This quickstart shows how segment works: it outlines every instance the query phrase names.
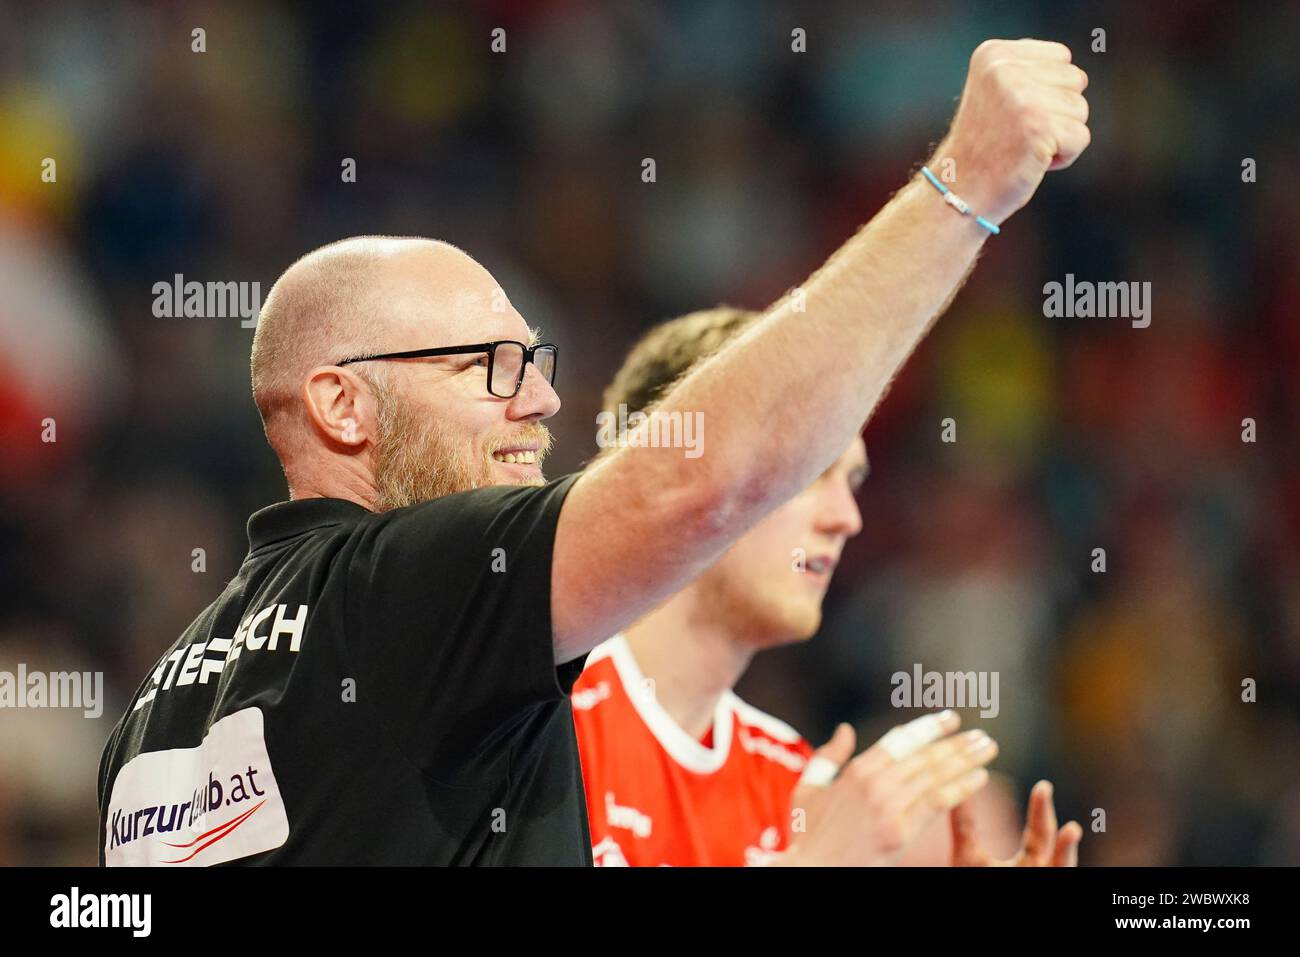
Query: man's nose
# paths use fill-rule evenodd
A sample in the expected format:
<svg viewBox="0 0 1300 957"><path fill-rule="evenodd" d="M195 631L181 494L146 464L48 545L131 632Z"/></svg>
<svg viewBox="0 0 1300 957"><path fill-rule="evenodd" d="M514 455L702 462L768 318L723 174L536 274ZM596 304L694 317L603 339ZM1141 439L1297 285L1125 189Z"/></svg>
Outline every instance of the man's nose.
<svg viewBox="0 0 1300 957"><path fill-rule="evenodd" d="M532 362L526 366L524 379L519 392L511 401L508 410L508 416L513 420L542 420L550 417L557 413L561 406L561 400L550 382L541 374Z"/></svg>
<svg viewBox="0 0 1300 957"><path fill-rule="evenodd" d="M846 483L835 490L823 504L818 516L818 530L825 533L852 537L862 530L863 524L860 510L854 492Z"/></svg>

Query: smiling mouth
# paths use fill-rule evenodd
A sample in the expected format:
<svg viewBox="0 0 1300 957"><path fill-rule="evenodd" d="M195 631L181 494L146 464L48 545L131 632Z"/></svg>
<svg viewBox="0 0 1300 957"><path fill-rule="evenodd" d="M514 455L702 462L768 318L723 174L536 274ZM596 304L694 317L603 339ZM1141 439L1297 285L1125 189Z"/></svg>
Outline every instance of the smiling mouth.
<svg viewBox="0 0 1300 957"><path fill-rule="evenodd" d="M805 570L818 574L830 574L834 569L837 563L836 560L828 556L816 556L809 559L805 566Z"/></svg>
<svg viewBox="0 0 1300 957"><path fill-rule="evenodd" d="M511 449L492 452L493 460L500 463L533 465L537 465L537 449Z"/></svg>

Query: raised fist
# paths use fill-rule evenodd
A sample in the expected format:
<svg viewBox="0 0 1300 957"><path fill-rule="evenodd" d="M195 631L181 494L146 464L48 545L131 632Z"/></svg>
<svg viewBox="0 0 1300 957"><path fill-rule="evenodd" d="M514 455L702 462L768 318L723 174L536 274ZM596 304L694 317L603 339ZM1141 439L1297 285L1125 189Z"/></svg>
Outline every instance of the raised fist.
<svg viewBox="0 0 1300 957"><path fill-rule="evenodd" d="M1091 136L1087 124L1089 108L1083 93L1089 79L1084 71L1071 63L1071 51L1063 44L1032 39L984 41L973 53L961 100L949 132L928 165L971 209L997 225L1027 203L1048 171L1067 168L1089 144Z"/></svg>

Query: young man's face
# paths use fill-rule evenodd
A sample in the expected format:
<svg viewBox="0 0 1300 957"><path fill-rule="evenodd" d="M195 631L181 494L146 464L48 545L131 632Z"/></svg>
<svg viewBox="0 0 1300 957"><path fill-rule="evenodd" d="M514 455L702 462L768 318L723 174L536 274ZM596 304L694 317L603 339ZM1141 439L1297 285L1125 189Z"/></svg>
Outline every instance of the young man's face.
<svg viewBox="0 0 1300 957"><path fill-rule="evenodd" d="M863 523L854 495L867 475L868 465L864 441L857 436L838 460L799 495L778 509L742 537L697 582L698 591L709 610L722 615L756 646L765 647L810 638L820 627L822 601L847 538L859 533Z"/></svg>

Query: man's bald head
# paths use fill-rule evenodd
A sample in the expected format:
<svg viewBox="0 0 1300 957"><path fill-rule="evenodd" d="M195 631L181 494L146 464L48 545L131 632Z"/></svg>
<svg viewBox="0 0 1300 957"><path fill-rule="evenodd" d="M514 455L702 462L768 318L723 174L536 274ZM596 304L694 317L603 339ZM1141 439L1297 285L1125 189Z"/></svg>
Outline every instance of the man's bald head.
<svg viewBox="0 0 1300 957"><path fill-rule="evenodd" d="M448 260L464 259L477 266L468 256L451 245L424 238L370 236L345 239L319 248L297 260L278 278L263 306L253 340L251 362L253 396L270 436L282 428L286 416L305 424L300 392L307 373L317 366L333 364L351 357L400 349L393 344L395 330L412 317L395 312L400 298L394 286L414 255L429 262L433 276L439 271L464 273L464 264Z"/></svg>
<svg viewBox="0 0 1300 957"><path fill-rule="evenodd" d="M394 477L386 457L396 454L396 442L383 443L384 433L396 435L399 420L409 442L412 429L422 433L422 459L409 449L400 470L411 476L405 498L430 490L495 482L488 449L507 447L522 422L552 415L559 403L549 385L528 387L517 399L501 405L487 393L485 370L474 357L358 363L339 368L338 363L358 357L504 339L528 340L532 334L490 274L472 258L450 244L424 238L371 236L350 238L316 249L290 266L271 288L260 315L251 354L252 391L270 442L280 459L294 494L346 495L371 506L379 502L377 467ZM430 459L439 449L452 455L458 467ZM442 431L439 435L425 434L425 422ZM546 430L538 424L529 427L533 435Z"/></svg>

